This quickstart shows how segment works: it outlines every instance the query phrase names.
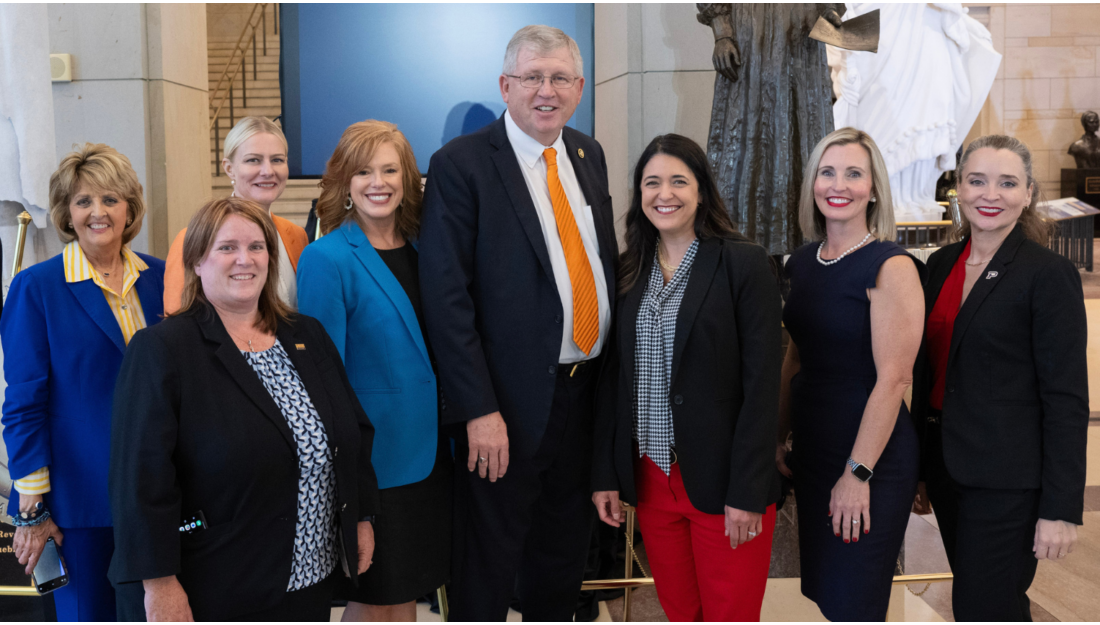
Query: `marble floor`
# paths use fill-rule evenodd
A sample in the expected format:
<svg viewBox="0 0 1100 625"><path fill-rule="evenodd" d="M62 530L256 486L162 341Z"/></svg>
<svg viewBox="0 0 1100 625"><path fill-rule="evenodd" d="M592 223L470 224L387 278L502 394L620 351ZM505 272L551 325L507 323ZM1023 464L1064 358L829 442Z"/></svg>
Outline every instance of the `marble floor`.
<svg viewBox="0 0 1100 625"><path fill-rule="evenodd" d="M1088 353L1091 421L1089 431L1084 523L1079 529L1079 540L1075 552L1061 562L1040 561L1035 580L1028 594L1032 601L1032 614L1035 621L1100 621L1100 266L1095 273L1082 272L1089 325ZM951 582L893 587L888 617L889 621L953 621L951 606ZM945 572L949 571L934 516L911 515L905 543L906 574ZM769 579L761 616L763 621L826 621L815 604L801 595L797 578ZM667 622L652 587L633 592L631 621ZM622 599L601 603L600 621L622 621ZM418 621L439 621L439 616L430 612L426 604L418 604ZM332 621L340 620L343 608L333 608ZM519 613L511 612L508 621L521 621Z"/></svg>

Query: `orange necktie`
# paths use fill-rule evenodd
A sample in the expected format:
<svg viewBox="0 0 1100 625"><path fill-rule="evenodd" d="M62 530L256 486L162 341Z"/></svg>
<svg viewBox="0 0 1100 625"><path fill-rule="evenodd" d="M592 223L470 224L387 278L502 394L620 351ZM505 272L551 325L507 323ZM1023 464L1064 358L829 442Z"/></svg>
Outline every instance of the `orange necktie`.
<svg viewBox="0 0 1100 625"><path fill-rule="evenodd" d="M570 279L573 298L573 341L588 356L599 335L598 301L592 268L567 197L559 179L555 148L546 148L543 153L547 166L547 176L549 191L559 235L562 245Z"/></svg>

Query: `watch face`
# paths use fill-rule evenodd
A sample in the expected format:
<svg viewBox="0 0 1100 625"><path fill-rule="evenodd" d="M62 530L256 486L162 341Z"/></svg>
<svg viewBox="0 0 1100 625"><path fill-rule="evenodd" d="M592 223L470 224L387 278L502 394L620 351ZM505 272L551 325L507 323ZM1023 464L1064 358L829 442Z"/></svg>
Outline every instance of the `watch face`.
<svg viewBox="0 0 1100 625"><path fill-rule="evenodd" d="M872 477L873 473L870 469L865 466L861 464L851 471L857 478L863 482L866 482Z"/></svg>

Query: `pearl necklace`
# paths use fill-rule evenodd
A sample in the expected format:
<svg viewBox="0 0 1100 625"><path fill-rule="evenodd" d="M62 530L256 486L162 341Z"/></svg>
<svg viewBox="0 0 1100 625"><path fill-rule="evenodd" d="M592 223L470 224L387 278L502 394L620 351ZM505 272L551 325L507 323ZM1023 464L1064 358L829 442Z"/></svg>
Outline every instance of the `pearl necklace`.
<svg viewBox="0 0 1100 625"><path fill-rule="evenodd" d="M836 258L828 261L822 259L821 253L826 241L823 240L819 246L816 257L818 262L826 266L832 265L838 262L846 256L864 245L871 237L871 233L868 233L861 241Z"/></svg>

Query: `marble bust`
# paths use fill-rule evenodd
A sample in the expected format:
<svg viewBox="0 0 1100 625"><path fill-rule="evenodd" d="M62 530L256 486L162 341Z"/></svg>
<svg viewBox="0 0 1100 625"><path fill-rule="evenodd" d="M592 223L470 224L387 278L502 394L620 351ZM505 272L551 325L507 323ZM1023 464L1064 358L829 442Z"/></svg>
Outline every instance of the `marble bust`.
<svg viewBox="0 0 1100 625"><path fill-rule="evenodd" d="M1097 131L1100 127L1100 115L1093 111L1088 111L1081 116L1081 123L1086 133L1069 147L1068 153L1074 157L1077 169L1091 169L1100 168L1100 136L1097 135Z"/></svg>

